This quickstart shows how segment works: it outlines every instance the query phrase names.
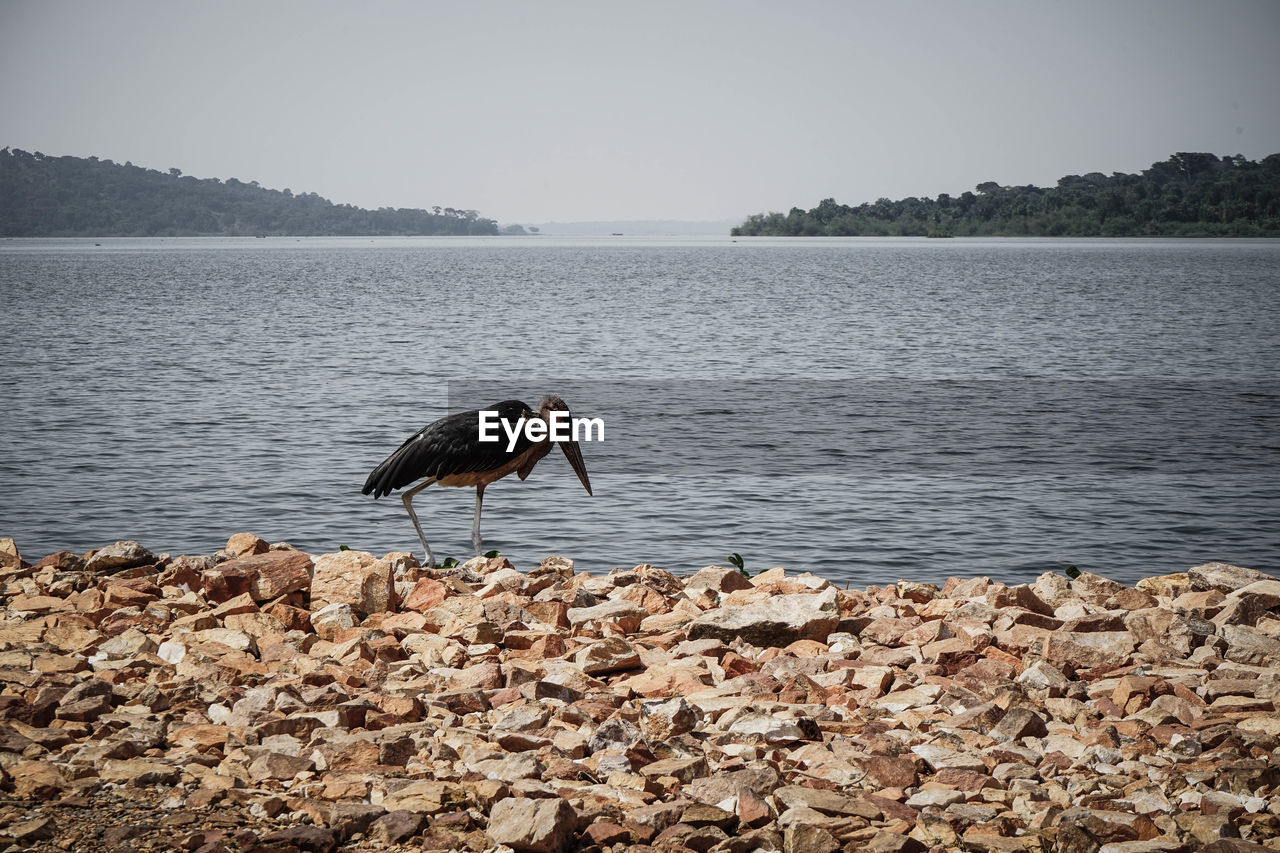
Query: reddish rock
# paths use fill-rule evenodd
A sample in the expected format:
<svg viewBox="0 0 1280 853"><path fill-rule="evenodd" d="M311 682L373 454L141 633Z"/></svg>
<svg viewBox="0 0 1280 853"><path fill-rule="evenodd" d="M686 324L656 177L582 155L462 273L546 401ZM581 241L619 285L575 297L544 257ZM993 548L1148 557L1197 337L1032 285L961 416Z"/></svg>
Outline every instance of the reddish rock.
<svg viewBox="0 0 1280 853"><path fill-rule="evenodd" d="M619 824L608 821L598 821L588 826L584 834L592 843L605 846L617 844L625 844L631 842L631 833Z"/></svg>
<svg viewBox="0 0 1280 853"><path fill-rule="evenodd" d="M907 788L915 785L917 781L917 771L915 761L906 758L876 755L857 759L857 764L866 774L867 778L879 788Z"/></svg>
<svg viewBox="0 0 1280 853"><path fill-rule="evenodd" d="M448 591L444 584L437 580L430 578L422 578L416 582L414 586L404 599L403 608L421 612L431 609L442 603L447 596Z"/></svg>

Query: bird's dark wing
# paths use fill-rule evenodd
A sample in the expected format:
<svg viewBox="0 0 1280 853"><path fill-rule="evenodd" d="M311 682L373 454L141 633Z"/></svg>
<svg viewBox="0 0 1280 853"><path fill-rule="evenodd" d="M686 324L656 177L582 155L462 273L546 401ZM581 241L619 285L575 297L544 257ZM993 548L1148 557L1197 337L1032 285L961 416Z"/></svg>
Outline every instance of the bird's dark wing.
<svg viewBox="0 0 1280 853"><path fill-rule="evenodd" d="M428 425L410 437L371 472L362 489L363 494L372 494L376 498L421 479L430 478L439 479L449 475L492 470L501 466L528 449L530 444L522 429L513 449L508 453L509 438L500 423L494 431L500 438L494 442L479 441L479 409L447 416ZM511 400L488 407L514 427L518 419L533 415L523 402Z"/></svg>

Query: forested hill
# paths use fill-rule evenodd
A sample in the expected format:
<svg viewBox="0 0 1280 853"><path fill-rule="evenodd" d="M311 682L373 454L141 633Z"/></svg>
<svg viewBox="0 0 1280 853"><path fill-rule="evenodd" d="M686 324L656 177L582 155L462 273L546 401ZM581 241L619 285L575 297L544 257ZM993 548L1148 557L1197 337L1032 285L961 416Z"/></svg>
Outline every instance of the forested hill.
<svg viewBox="0 0 1280 853"><path fill-rule="evenodd" d="M6 148L0 154L0 237L92 236L437 235L497 234L496 222L478 216L477 211L435 207L431 210L382 208L369 211L349 205L337 205L313 193L295 195L289 190L271 190L235 179L197 179L172 168L165 172L95 158L55 157Z"/></svg>
<svg viewBox="0 0 1280 853"><path fill-rule="evenodd" d="M1003 186L988 181L957 197L885 199L852 207L827 199L808 212L795 207L788 213L755 214L730 232L735 236L1202 236L1245 237L1280 236L1280 154L1273 154L1256 163L1238 155L1221 158L1208 153L1178 153L1139 174L1095 173L1062 177L1055 187Z"/></svg>

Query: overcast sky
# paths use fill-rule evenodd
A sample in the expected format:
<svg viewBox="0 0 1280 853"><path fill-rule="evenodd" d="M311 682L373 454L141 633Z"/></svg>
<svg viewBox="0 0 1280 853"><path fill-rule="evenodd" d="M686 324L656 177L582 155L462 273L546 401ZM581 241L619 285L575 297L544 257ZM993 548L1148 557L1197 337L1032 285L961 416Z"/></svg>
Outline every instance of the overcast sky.
<svg viewBox="0 0 1280 853"><path fill-rule="evenodd" d="M53 155L95 156L204 177L237 178L362 206L471 208L503 223L619 219L739 219L750 213L812 206L827 196L846 203L963 192L981 182L1050 185L1064 174L1141 170L1179 150L1262 157L1280 151L1280 1L912 2L697 0L489 2L391 2L0 0L0 144Z"/></svg>

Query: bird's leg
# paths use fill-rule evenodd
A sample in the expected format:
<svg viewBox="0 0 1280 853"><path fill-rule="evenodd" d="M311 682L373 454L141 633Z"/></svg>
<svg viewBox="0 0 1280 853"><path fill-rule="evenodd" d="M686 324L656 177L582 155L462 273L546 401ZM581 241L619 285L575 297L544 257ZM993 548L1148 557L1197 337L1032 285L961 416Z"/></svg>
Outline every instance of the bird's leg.
<svg viewBox="0 0 1280 853"><path fill-rule="evenodd" d="M425 552L427 568L434 568L436 564L432 551L427 543L418 519L412 507L412 498L423 489L434 482L435 478L431 478L402 494L402 501L410 517Z"/></svg>
<svg viewBox="0 0 1280 853"><path fill-rule="evenodd" d="M473 526L472 529L472 543L478 556L482 551L482 542L480 534L480 523L483 491L485 487L483 483L476 487L476 502Z"/></svg>

